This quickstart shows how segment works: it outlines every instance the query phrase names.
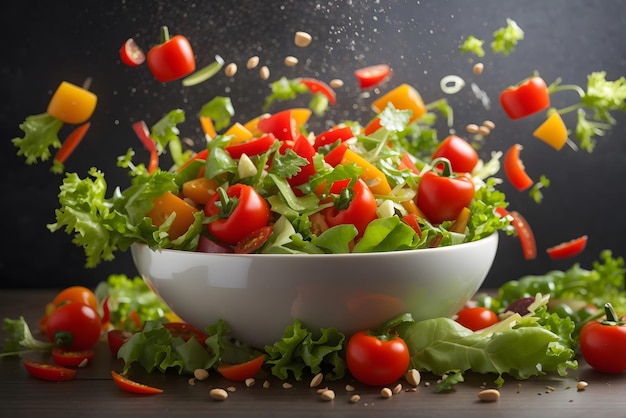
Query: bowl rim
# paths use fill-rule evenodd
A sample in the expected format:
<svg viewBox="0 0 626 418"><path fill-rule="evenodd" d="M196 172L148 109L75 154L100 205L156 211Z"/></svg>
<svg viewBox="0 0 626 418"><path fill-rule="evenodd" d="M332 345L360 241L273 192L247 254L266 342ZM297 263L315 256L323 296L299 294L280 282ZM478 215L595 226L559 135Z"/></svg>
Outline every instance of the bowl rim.
<svg viewBox="0 0 626 418"><path fill-rule="evenodd" d="M451 245L441 247L394 251L354 253L335 253L313 254L308 253L304 254L285 254L279 253L273 254L248 254L226 253L214 253L169 249L165 249L151 250L151 252L160 252L168 254L183 253L190 257L203 257L210 256L214 257L243 258L258 258L262 259L271 258L280 258L287 257L291 259L304 258L335 258L348 257L352 258L373 257L394 257L409 256L415 254L428 254L433 252L442 253L448 251L454 251L459 248L464 248L487 244L495 240L497 245L499 237L499 231L495 230L492 234L477 240ZM136 242L130 245L136 247L146 248L148 244Z"/></svg>

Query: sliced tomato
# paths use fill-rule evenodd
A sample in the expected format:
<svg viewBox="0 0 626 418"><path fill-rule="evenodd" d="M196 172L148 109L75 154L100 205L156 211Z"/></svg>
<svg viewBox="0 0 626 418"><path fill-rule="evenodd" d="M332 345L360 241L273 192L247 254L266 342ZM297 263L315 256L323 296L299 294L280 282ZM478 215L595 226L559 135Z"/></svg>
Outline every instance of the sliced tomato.
<svg viewBox="0 0 626 418"><path fill-rule="evenodd" d="M164 392L162 389L154 387L139 383L128 378L127 377L112 370L111 373L114 381L120 388L124 390L132 393L143 394L156 394Z"/></svg>
<svg viewBox="0 0 626 418"><path fill-rule="evenodd" d="M379 64L358 69L353 72L355 76L359 82L362 89L366 89L374 86L380 83L386 79L391 75L392 71L389 65L385 64Z"/></svg>
<svg viewBox="0 0 626 418"><path fill-rule="evenodd" d="M525 218L517 211L508 211L500 206L496 211L500 216L511 216L511 223L516 231L522 247L524 258L528 260L536 258L537 252L536 243L533 232Z"/></svg>
<svg viewBox="0 0 626 418"><path fill-rule="evenodd" d="M320 80L312 78L301 78L300 83L306 86L312 94L320 93L327 97L328 100L331 105L336 105L336 94L334 90L326 83Z"/></svg>
<svg viewBox="0 0 626 418"><path fill-rule="evenodd" d="M173 337L181 337L184 341L188 341L189 339L194 338L204 347L206 347L206 340L209 336L206 333L190 324L183 322L170 322L168 323L164 323L164 327L169 330Z"/></svg>
<svg viewBox="0 0 626 418"><path fill-rule="evenodd" d="M571 257L575 256L579 254L585 249L588 238L587 234L577 238L566 242L564 242L549 248L546 251L550 258L555 259L559 259Z"/></svg>
<svg viewBox="0 0 626 418"><path fill-rule="evenodd" d="M243 381L256 375L261 369L264 363L265 356L263 354L247 362L239 364L230 364L224 363L218 366L217 370L224 378L235 381Z"/></svg>
<svg viewBox="0 0 626 418"><path fill-rule="evenodd" d="M259 248L268 240L271 235L273 228L271 225L267 225L256 230L251 233L238 242L235 248L235 253L242 254L247 254L251 253L255 251Z"/></svg>
<svg viewBox="0 0 626 418"><path fill-rule="evenodd" d="M83 366L87 364L94 356L96 352L92 349L83 350L77 351L69 350L65 350L59 347L55 347L52 351L52 355L55 363L62 366L69 367L74 367Z"/></svg>
<svg viewBox="0 0 626 418"><path fill-rule="evenodd" d="M109 348L113 355L117 356L118 352L120 348L126 341L132 337L133 333L129 331L115 329L107 332L107 340Z"/></svg>
<svg viewBox="0 0 626 418"><path fill-rule="evenodd" d="M272 145L276 140L276 138L271 132L258 138L254 138L247 141L237 143L237 144L225 146L225 149L233 159L239 159L244 154L251 156L262 154L269 150Z"/></svg>
<svg viewBox="0 0 626 418"><path fill-rule="evenodd" d="M60 382L70 380L74 378L77 371L74 369L70 369L57 364L49 363L27 359L23 359L23 363L27 371L32 376L44 380Z"/></svg>
<svg viewBox="0 0 626 418"><path fill-rule="evenodd" d="M509 181L519 192L527 189L533 185L534 181L529 177L519 156L522 146L519 144L515 144L509 148L504 157L504 171Z"/></svg>
<svg viewBox="0 0 626 418"><path fill-rule="evenodd" d="M129 66L134 67L138 66L144 63L146 58L144 51L142 50L133 38L128 38L124 43L120 49L120 57L123 63Z"/></svg>

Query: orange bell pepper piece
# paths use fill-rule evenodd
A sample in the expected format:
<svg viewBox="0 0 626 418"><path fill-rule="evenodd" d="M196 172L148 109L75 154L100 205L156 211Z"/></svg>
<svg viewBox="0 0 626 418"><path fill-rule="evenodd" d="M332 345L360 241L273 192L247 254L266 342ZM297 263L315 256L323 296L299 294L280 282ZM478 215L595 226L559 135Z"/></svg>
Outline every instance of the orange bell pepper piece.
<svg viewBox="0 0 626 418"><path fill-rule="evenodd" d="M213 179L208 179L204 177L200 177L195 179L187 181L182 185L182 193L184 197L190 199L197 204L204 205L211 199L219 185L217 181Z"/></svg>
<svg viewBox="0 0 626 418"><path fill-rule="evenodd" d="M145 215L151 218L154 225L159 226L165 222L173 212L177 215L175 217L168 231L170 240L174 240L184 234L195 221L194 213L199 211L179 197L170 192L167 192L153 200L154 204L153 208Z"/></svg>
<svg viewBox="0 0 626 418"><path fill-rule="evenodd" d="M203 131L207 137L207 139L211 140L217 136L217 133L215 129L214 124L211 118L206 116L200 116L200 121Z"/></svg>
<svg viewBox="0 0 626 418"><path fill-rule="evenodd" d="M560 150L566 142L568 137L568 133L567 128L559 113L554 111L533 133L533 136L543 141L555 149Z"/></svg>
<svg viewBox="0 0 626 418"><path fill-rule="evenodd" d="M245 142L253 138L252 132L239 122L235 122L224 134L224 136L233 136L233 139L229 143L229 145L233 145Z"/></svg>
<svg viewBox="0 0 626 418"><path fill-rule="evenodd" d="M392 103L395 108L401 110L412 110L412 115L410 121L412 122L420 118L424 114L426 113L426 107L422 98L415 88L407 84L402 84L387 93L374 101L371 106L376 113L379 113L384 110L388 103Z"/></svg>
<svg viewBox="0 0 626 418"><path fill-rule="evenodd" d="M391 194L391 188L384 173L371 163L350 149L347 149L344 154L342 159L341 164L345 165L353 163L362 168L363 170L360 177L368 186L374 194L386 196Z"/></svg>
<svg viewBox="0 0 626 418"><path fill-rule="evenodd" d="M47 113L52 116L68 124L80 124L86 122L92 115L95 109L97 101L97 96L93 93L81 87L75 85L68 82L64 81L59 86L53 95L47 107Z"/></svg>

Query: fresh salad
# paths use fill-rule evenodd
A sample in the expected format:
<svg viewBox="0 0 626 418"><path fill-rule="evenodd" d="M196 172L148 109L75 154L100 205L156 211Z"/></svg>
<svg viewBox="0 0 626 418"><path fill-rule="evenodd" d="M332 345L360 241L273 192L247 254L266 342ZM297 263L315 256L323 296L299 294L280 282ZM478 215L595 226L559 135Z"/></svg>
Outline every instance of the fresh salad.
<svg viewBox="0 0 626 418"><path fill-rule="evenodd" d="M367 121L344 120L318 132L309 128L310 118L323 118L327 109L336 104L341 79L327 82L312 78L279 79L271 83L266 101L253 120L237 121L231 98L219 95L201 107L199 117L206 141L201 150L187 146L178 134L186 116L180 108L171 110L149 128L143 120L132 125L135 136L150 153L149 163L137 162L132 148L117 161L132 177L131 185L124 189L107 184L104 173L93 166L85 176L65 171L63 164L88 131L97 100L87 87L62 82L44 113L28 117L21 126L25 137L12 140L28 165L49 159L57 147L51 171L65 174L60 189L56 221L47 227L52 231L65 230L86 253L86 267L93 267L140 242L156 249L229 253L325 254L411 250L446 246L479 240L499 230L519 237L525 258L532 259L538 253L531 228L520 213L509 209L506 197L498 188L500 167L516 190L528 190L538 202L549 180L534 181L524 172L519 143L482 161L477 152L493 125L467 127L467 136L452 133L453 111L445 99L426 104L413 86L400 82L388 88L393 70L383 64L355 70L355 76L362 89L380 88L382 93L371 100L372 115ZM497 375L496 384L501 385L506 375L518 379L576 368L578 350L598 370L609 370L591 359L615 355L593 344L593 333L604 334L605 340L625 345L626 338L608 335L607 330L626 330L617 313L626 311L623 260L606 251L590 271L579 266L506 283L496 296L481 295L455 317L415 322L408 314L393 318L376 330L364 330L348 339L334 329L308 330L296 319L274 346L250 347L231 338L224 320L198 330L179 321L139 280L116 276L99 288L96 305L91 298L50 305L40 325L50 342L35 341L24 319L4 321L12 336L3 355L18 353L21 348L36 350L74 350L72 357L88 358L96 335L105 329L112 352L126 363L122 374L112 372L114 382L128 390L143 393L160 393L126 378L129 368L138 363L150 372L174 369L183 375L214 368L230 379L245 380L264 368L280 379L301 379L307 374L323 373L327 379L342 378L348 371L362 383L388 385L408 371L430 372L442 377L436 391L451 389L469 371ZM591 152L598 138L614 125L612 111L626 111L626 79L606 80L605 72L590 73L586 88L563 84L560 79L549 84L537 73L502 91L498 102L512 121L545 112L547 118L532 134L558 151L565 145ZM159 83L180 80L187 88L206 81L219 72L226 63L219 55L212 64L196 71L193 51L187 39L162 28L162 43L145 53L131 38L120 49L122 63L139 68L145 61ZM511 18L506 26L494 32L491 52L509 55L525 34ZM584 249L587 235L545 250L554 258L574 257ZM28 363L28 371L63 381L75 375L63 365L51 376L51 367ZM580 101L560 110L551 106L551 95L566 90L577 91ZM483 41L470 35L460 47L460 52L484 56ZM457 76L444 78L448 95L463 87L464 81ZM566 127L561 115L575 110L579 116L573 133ZM312 96L308 107L289 106L289 101L304 93ZM63 124L79 125L62 143L57 135ZM441 139L434 126L442 116L450 129ZM303 48L311 42L310 35L298 31L294 42ZM237 72L231 62L225 70L230 78ZM259 72L264 81L271 74L265 66ZM249 70L259 64L251 57L247 64ZM479 88L474 93L487 101Z"/></svg>

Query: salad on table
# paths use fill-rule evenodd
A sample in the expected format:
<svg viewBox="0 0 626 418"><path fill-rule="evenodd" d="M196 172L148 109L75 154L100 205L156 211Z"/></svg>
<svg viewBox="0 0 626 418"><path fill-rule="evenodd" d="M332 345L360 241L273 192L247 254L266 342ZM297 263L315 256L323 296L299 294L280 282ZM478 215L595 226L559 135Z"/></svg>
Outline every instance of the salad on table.
<svg viewBox="0 0 626 418"><path fill-rule="evenodd" d="M454 131L453 109L444 98L427 104L415 87L400 81L386 63L354 70L361 89L377 88L383 92L371 101L371 117L366 121L344 120L317 132L309 128L311 118L322 118L336 102L341 80L324 81L310 77L282 78L270 83L268 95L256 118L238 122L230 97L216 96L201 107L198 118L206 141L201 149L188 147L178 128L188 117L182 109L172 109L150 127L144 120L133 123L133 134L150 155L148 162L138 162L132 147L116 161L132 178L129 188L110 186L101 170L94 166L85 175L65 171L64 163L88 132L98 99L87 88L62 82L44 113L25 118L22 138L13 138L18 153L29 165L53 158L51 171L63 174L54 221L47 229L66 232L85 253L87 267L93 267L138 243L158 249L220 253L289 254L332 254L414 250L454 245L479 240L499 231L519 237L525 259L536 258L537 248L531 228L498 187L505 180L539 201L549 179L533 181L525 172L519 143L482 161L478 152L493 123L468 128L466 137ZM36 340L23 319L5 319L5 328L12 334L1 357L33 350L52 350L57 366L24 362L28 372L47 380L73 379L78 365L91 358L96 341L105 334L113 355L124 360L124 369L111 375L120 387L135 393L161 393L127 378L130 367L143 367L147 372L173 370L190 376L213 368L229 379L245 381L263 369L278 378L298 380L321 373L326 379L340 379L348 373L362 383L384 387L405 376L425 371L442 377L435 391L449 391L469 372L495 375L498 387L508 376L517 379L576 369L581 347L585 360L616 354L593 345L590 334L606 331L607 344L623 344L624 322L614 313L626 311L623 260L606 251L589 271L575 264L569 269L505 283L496 295L479 295L455 317L416 321L408 314L393 318L376 330L365 330L349 338L334 329L308 330L296 319L274 346L252 347L230 338L228 324L221 320L202 331L184 323L157 298L140 278L113 275L93 293L86 289L46 306L39 328L48 341ZM625 111L626 79L607 80L605 72L593 72L585 88L556 81L549 84L537 73L501 91L499 103L512 121L545 112L546 118L532 134L558 151L566 145L592 153L596 140L615 124L611 112ZM224 69L232 77L237 69L218 55L209 66L196 70L193 50L184 35L171 36L163 26L161 44L146 52L131 38L120 49L122 62L135 68L146 64L158 82L182 82L187 88L207 81ZM521 28L511 19L493 35L492 52L508 56L523 37ZM545 250L553 258L574 257L585 249L587 235ZM577 91L580 101L560 110L551 106L551 95L566 90ZM483 57L483 41L469 35L458 50ZM571 133L560 115L577 111L577 127ZM57 135L64 123L78 126L62 143ZM309 94L309 107L290 106L288 101ZM294 42L305 48L311 37L299 31ZM449 131L441 138L435 124L443 119ZM445 85L448 95L465 81L453 76L454 86ZM618 330L618 336L608 337L608 330ZM266 67L261 78L271 77ZM626 367L607 370L621 373Z"/></svg>

